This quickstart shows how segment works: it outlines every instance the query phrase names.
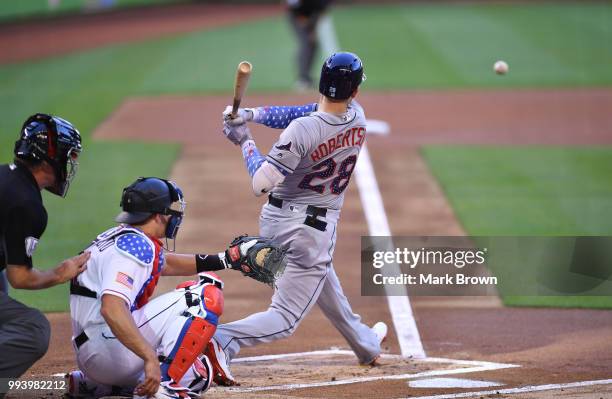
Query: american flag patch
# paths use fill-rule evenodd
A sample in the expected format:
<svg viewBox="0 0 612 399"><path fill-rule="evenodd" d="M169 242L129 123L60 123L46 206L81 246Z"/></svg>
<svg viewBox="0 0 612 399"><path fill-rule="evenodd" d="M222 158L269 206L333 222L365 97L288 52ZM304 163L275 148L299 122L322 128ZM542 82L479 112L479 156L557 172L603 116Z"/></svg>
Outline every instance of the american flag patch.
<svg viewBox="0 0 612 399"><path fill-rule="evenodd" d="M134 282L133 278L132 278L126 274L121 272L118 272L115 281L131 289L133 288L133 282Z"/></svg>

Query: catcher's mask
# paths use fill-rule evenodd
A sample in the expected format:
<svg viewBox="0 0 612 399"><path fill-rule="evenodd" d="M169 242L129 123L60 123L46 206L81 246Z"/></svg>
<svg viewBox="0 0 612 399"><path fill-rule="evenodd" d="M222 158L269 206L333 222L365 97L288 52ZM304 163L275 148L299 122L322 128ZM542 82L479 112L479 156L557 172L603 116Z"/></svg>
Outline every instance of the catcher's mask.
<svg viewBox="0 0 612 399"><path fill-rule="evenodd" d="M182 191L173 181L152 177L141 177L123 190L120 206L121 206L123 211L115 218L116 222L131 224L141 224L154 214L171 215L166 227L165 238L173 240L176 238L184 213L186 205Z"/></svg>
<svg viewBox="0 0 612 399"><path fill-rule="evenodd" d="M78 157L82 150L80 133L71 123L59 117L41 113L37 113L29 117L23 124L20 137L15 143L14 154L16 158L31 161L46 161L53 169L55 176L55 183L45 189L59 196L65 197L71 183L77 172L78 166Z"/></svg>

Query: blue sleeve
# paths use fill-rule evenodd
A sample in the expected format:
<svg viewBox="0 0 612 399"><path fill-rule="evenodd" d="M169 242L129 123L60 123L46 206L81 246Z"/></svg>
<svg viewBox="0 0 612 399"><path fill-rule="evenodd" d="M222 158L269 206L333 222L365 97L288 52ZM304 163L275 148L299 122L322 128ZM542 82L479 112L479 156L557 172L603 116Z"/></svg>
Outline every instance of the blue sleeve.
<svg viewBox="0 0 612 399"><path fill-rule="evenodd" d="M261 166L266 159L264 155L263 157L252 140L247 140L242 146L242 153L245 163L247 169L250 176L253 177L256 172Z"/></svg>
<svg viewBox="0 0 612 399"><path fill-rule="evenodd" d="M272 106L258 107L254 113L254 122L259 123L272 128L283 129L287 127L293 120L309 114L317 110L317 103L308 104L297 106Z"/></svg>

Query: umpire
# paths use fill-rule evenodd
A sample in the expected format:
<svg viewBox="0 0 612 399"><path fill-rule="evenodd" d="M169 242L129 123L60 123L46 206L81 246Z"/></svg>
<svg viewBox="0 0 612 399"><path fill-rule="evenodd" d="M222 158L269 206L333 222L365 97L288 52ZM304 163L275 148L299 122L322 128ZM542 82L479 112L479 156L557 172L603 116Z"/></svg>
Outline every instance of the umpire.
<svg viewBox="0 0 612 399"><path fill-rule="evenodd" d="M84 270L90 254L86 253L66 260L50 270L40 270L32 266L32 256L47 225L47 214L42 201L41 190L45 189L64 198L76 171L81 147L81 135L69 122L58 117L44 114L35 114L27 119L23 125L20 136L15 145L13 164L0 165L0 273L6 268L6 276L11 286L17 289L39 290L60 284L70 280ZM8 292L0 291L0 378L18 378L47 352L51 328L49 322L40 311L28 307L8 296Z"/></svg>

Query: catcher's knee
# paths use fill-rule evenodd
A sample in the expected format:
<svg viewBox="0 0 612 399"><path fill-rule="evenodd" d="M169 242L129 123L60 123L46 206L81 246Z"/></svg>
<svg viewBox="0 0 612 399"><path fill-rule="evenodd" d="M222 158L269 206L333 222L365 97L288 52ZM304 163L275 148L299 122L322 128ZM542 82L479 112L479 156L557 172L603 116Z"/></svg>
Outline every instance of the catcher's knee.
<svg viewBox="0 0 612 399"><path fill-rule="evenodd" d="M201 316L212 324L217 325L219 318L223 312L224 304L224 299L222 290L224 285L222 281L215 273L209 272L199 273L199 281L191 280L180 283L176 287L177 290L183 290L187 291L186 296L188 300L187 305L190 308L198 305L201 307L195 312L189 312L195 316Z"/></svg>
<svg viewBox="0 0 612 399"><path fill-rule="evenodd" d="M222 315L224 307L223 283L217 275L213 273L202 273L200 276L200 281L203 282L203 287L201 293L201 303L202 307L205 312L205 319L217 326L219 317Z"/></svg>

